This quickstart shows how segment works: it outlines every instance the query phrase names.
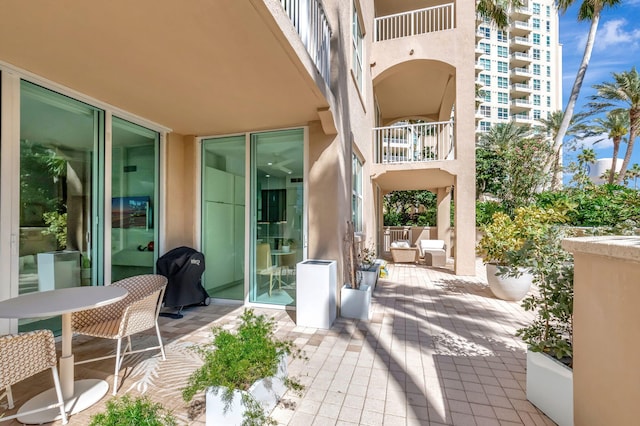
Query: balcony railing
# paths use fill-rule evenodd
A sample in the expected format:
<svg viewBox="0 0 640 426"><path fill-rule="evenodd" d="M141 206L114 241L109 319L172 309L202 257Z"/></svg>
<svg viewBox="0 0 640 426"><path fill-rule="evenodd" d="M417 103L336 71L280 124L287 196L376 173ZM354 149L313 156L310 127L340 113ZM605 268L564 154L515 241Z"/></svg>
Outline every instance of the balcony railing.
<svg viewBox="0 0 640 426"><path fill-rule="evenodd" d="M411 36L433 32L446 30L454 28L454 3L450 3L443 5L437 6L406 12L380 17L375 19L374 33L374 41L382 41Z"/></svg>
<svg viewBox="0 0 640 426"><path fill-rule="evenodd" d="M375 162L379 164L426 162L433 161L454 159L454 121L397 125L373 129L373 139L375 158Z"/></svg>
<svg viewBox="0 0 640 426"><path fill-rule="evenodd" d="M331 30L322 5L321 0L280 0L282 6L292 22L312 59L326 83L330 85L330 46Z"/></svg>

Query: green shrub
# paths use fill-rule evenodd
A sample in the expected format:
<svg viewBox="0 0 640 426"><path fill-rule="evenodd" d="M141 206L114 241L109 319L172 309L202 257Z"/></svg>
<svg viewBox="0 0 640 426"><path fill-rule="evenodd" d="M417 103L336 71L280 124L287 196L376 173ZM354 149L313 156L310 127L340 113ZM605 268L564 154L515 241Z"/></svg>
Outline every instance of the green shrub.
<svg viewBox="0 0 640 426"><path fill-rule="evenodd" d="M480 227L491 223L493 215L498 212L506 212L503 204L496 201L476 201L476 226Z"/></svg>
<svg viewBox="0 0 640 426"><path fill-rule="evenodd" d="M168 426L177 425L173 416L163 408L161 404L152 402L148 397L139 397L132 400L127 394L120 398L113 398L106 403L107 411L102 413L99 413L91 417L89 425L92 426Z"/></svg>

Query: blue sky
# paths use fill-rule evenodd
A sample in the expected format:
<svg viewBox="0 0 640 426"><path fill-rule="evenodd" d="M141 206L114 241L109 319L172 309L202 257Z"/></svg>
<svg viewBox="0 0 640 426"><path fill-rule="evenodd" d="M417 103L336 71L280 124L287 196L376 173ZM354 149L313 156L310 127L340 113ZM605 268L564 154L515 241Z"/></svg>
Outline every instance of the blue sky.
<svg viewBox="0 0 640 426"><path fill-rule="evenodd" d="M612 9L606 9L602 12L596 36L596 40L590 61L578 100L575 112L579 112L584 105L589 101L588 97L596 92L591 85L605 82L612 81L612 72L630 71L633 65L640 70L640 0L622 0L621 5ZM582 59L585 45L590 26L590 21L578 22L577 17L578 10L581 0L576 0L575 5L560 15L560 42L563 46L563 107L566 107L577 70ZM593 145L593 140L587 140L584 144L595 149L598 158L606 158L612 156L612 145L610 141L606 140ZM640 163L640 145L637 138L631 163ZM565 153L565 165L575 157L576 153ZM626 144L621 147L619 158L623 158L626 148Z"/></svg>

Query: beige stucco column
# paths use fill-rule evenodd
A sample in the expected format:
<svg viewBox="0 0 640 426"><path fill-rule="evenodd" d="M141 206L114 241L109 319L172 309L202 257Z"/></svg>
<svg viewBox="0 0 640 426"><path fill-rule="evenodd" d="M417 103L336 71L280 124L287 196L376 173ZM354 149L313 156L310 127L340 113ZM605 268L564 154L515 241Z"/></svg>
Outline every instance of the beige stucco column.
<svg viewBox="0 0 640 426"><path fill-rule="evenodd" d="M447 256L451 256L451 221L450 217L451 211L451 187L446 187L442 188L438 188L437 193L437 239L445 241L447 249Z"/></svg>
<svg viewBox="0 0 640 426"><path fill-rule="evenodd" d="M607 236L574 238L563 240L563 247L574 254L575 264L574 289L574 421L576 425L626 425L637 424L640 417L640 369L637 364L640 347L640 237Z"/></svg>

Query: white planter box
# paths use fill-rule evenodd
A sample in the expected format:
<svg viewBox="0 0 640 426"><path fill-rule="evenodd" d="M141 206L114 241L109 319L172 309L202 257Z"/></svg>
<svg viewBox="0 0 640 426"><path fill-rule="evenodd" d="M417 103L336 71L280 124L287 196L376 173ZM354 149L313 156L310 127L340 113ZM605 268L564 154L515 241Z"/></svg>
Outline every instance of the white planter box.
<svg viewBox="0 0 640 426"><path fill-rule="evenodd" d="M242 401L242 395L248 393L258 402L262 405L265 414L269 415L287 390L285 383L287 375L287 357L285 354L281 359L275 376L261 379L255 382L251 387L248 392L235 390L231 401L227 404L223 399L226 388L222 387L209 387L206 392L206 426L224 425L235 426L241 426L244 418L245 407Z"/></svg>
<svg viewBox="0 0 640 426"><path fill-rule="evenodd" d="M307 260L296 264L296 277L297 295L296 324L300 326L326 329L330 329L337 315L336 293L337 285L337 262L325 260Z"/></svg>
<svg viewBox="0 0 640 426"><path fill-rule="evenodd" d="M527 399L560 426L573 426L573 370L551 356L538 352L527 351L526 391Z"/></svg>
<svg viewBox="0 0 640 426"><path fill-rule="evenodd" d="M362 283L359 289L353 289L344 285L341 290L341 316L347 318L351 318L369 321L372 315L371 302L372 287Z"/></svg>

